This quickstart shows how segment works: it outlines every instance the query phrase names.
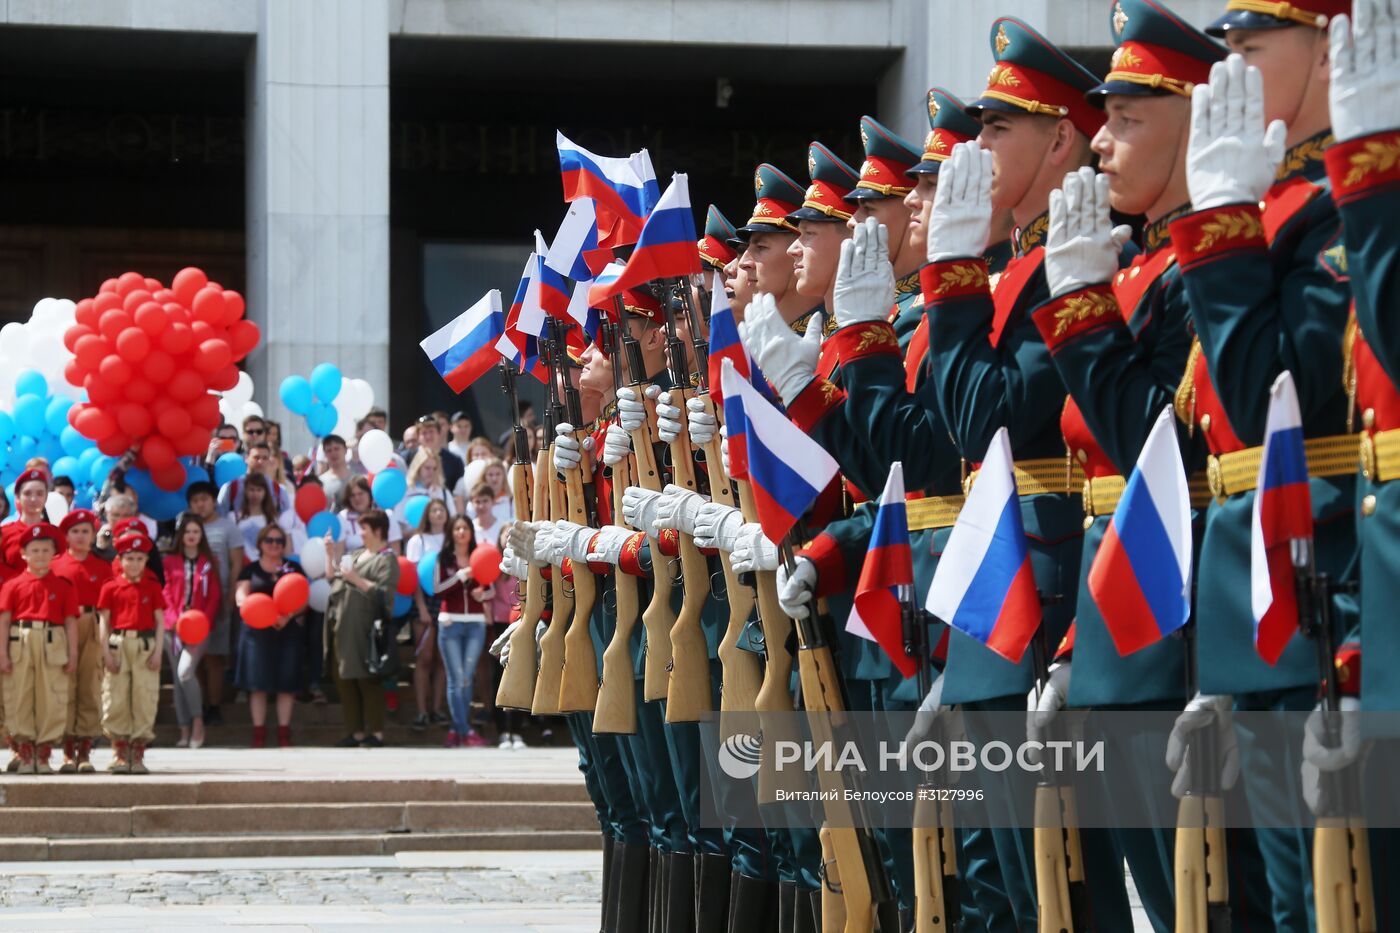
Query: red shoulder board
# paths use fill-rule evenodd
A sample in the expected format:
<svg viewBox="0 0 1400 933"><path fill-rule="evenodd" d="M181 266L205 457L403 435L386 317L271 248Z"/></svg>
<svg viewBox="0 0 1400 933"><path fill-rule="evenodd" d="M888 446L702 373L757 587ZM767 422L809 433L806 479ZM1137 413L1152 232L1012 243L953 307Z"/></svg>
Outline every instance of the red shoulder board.
<svg viewBox="0 0 1400 933"><path fill-rule="evenodd" d="M1159 279L1175 259L1175 252L1167 245L1147 255L1140 255L1135 258L1128 268L1117 273L1114 279L1113 291L1121 312L1125 321L1130 321L1144 294L1152 283Z"/></svg>

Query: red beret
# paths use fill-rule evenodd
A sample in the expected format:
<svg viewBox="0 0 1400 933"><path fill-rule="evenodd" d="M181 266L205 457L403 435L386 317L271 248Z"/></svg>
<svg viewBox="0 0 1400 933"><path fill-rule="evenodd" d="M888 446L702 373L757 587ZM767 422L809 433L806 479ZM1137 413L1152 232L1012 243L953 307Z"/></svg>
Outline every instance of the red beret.
<svg viewBox="0 0 1400 933"><path fill-rule="evenodd" d="M47 489L50 484L50 477L45 471L36 468L32 468L21 473L15 481L14 488L17 492L27 483L33 481L41 481Z"/></svg>
<svg viewBox="0 0 1400 933"><path fill-rule="evenodd" d="M78 508L67 513L58 526L60 531L65 535L74 527L81 524L90 524L96 527L98 523L97 515L90 510Z"/></svg>
<svg viewBox="0 0 1400 933"><path fill-rule="evenodd" d="M151 541L144 533L132 533L121 536L116 542L115 546L119 555L134 551L149 552L154 548Z"/></svg>
<svg viewBox="0 0 1400 933"><path fill-rule="evenodd" d="M26 527L21 538L21 548L31 542L44 539L50 540L57 546L63 539L58 528L48 522L40 522Z"/></svg>
<svg viewBox="0 0 1400 933"><path fill-rule="evenodd" d="M130 531L133 531L144 535L146 530L144 522L138 517L131 517L119 520L113 525L112 532L114 538L120 537Z"/></svg>

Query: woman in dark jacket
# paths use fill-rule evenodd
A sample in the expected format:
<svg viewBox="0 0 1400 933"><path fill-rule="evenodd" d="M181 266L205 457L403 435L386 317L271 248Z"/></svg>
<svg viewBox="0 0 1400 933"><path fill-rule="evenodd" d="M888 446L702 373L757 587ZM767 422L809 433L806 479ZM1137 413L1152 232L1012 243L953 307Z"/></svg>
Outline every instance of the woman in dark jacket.
<svg viewBox="0 0 1400 933"><path fill-rule="evenodd" d="M326 615L326 650L337 685L348 735L337 744L341 747L379 747L383 745L384 700L383 677L371 676L366 659L371 627L376 619L389 619L399 576L397 556L388 544L390 518L382 510L374 509L359 515L358 523L364 546L343 557L338 565L327 567L332 588Z"/></svg>
<svg viewBox="0 0 1400 933"><path fill-rule="evenodd" d="M265 721L268 695L275 692L278 724L277 737L279 747L291 746L290 723L296 695L300 688L304 637L301 629L304 611L289 616L279 615L272 627L261 629L248 628L239 635L237 678L238 686L248 691L253 730L252 746L257 749L266 745ZM272 595L278 580L289 574L302 574L299 566L284 559L290 535L276 523L261 528L256 539L258 558L245 566L240 574L235 594L236 604L241 607L250 595L257 593Z"/></svg>

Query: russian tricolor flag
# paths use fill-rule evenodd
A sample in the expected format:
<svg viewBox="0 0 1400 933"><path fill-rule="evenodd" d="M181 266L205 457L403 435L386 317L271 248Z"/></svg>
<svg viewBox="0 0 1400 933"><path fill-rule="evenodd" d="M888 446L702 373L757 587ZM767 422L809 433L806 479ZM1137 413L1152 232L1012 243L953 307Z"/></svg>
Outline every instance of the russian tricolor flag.
<svg viewBox="0 0 1400 933"><path fill-rule="evenodd" d="M645 149L626 158L601 157L589 152L557 131L556 138L564 190L564 201L571 202L584 196L595 201L599 247L613 247L636 243L647 216L659 202L660 190L649 155Z"/></svg>
<svg viewBox="0 0 1400 933"><path fill-rule="evenodd" d="M536 275L538 283L538 299L540 307L545 314L564 321L570 321L569 308L571 300L571 290L564 276L549 266L546 261L548 249L540 231L535 230L536 252Z"/></svg>
<svg viewBox="0 0 1400 933"><path fill-rule="evenodd" d="M420 346L431 361L434 367L454 392L460 394L502 358L495 345L504 331L501 291L494 289L448 324L420 342Z"/></svg>
<svg viewBox="0 0 1400 933"><path fill-rule="evenodd" d="M981 642L1012 663L1019 663L1041 622L1041 608L1022 522L1007 429L1003 427L996 433L940 559L925 606L935 617Z"/></svg>
<svg viewBox="0 0 1400 933"><path fill-rule="evenodd" d="M914 581L902 464L897 461L892 464L875 519L871 539L854 598L855 611L847 621L848 631L857 619L872 640L876 640L906 679L916 673L918 660L906 654L903 627L903 614L898 592L900 586L912 586Z"/></svg>
<svg viewBox="0 0 1400 933"><path fill-rule="evenodd" d="M1187 623L1190 613L1192 539L1189 489L1177 439L1172 408L1163 410L1147 439L1089 570L1088 587L1118 652L1124 656L1155 643Z"/></svg>
<svg viewBox="0 0 1400 933"><path fill-rule="evenodd" d="M1251 552L1251 598L1256 651L1268 664L1275 664L1298 626L1298 610L1292 549L1295 541L1311 542L1314 532L1306 456L1299 404L1291 373L1286 370L1279 375L1271 389L1262 456L1253 509Z"/></svg>
<svg viewBox="0 0 1400 933"><path fill-rule="evenodd" d="M717 403L723 403L722 378L722 363L728 359L742 378L746 379L765 396L769 396L769 389L761 371L743 346L729 300L724 288L722 275L716 270L713 278L709 329L708 374L710 392Z"/></svg>
<svg viewBox="0 0 1400 933"><path fill-rule="evenodd" d="M566 214L545 256L545 263L551 270L576 281L590 281L605 267L612 257L611 250L599 248L595 206L592 198L580 198L570 203Z"/></svg>
<svg viewBox="0 0 1400 933"><path fill-rule="evenodd" d="M622 275L608 285L599 281L590 289L589 300L595 306L621 291L657 279L698 274L702 268L696 243L697 235L689 197L687 175L675 173L670 184L649 216Z"/></svg>
<svg viewBox="0 0 1400 933"><path fill-rule="evenodd" d="M780 542L838 472L838 464L824 449L763 398L754 387L741 377L730 362L722 366L722 382L731 474L734 479L750 481L764 535L774 542Z"/></svg>
<svg viewBox="0 0 1400 933"><path fill-rule="evenodd" d="M504 332L496 343L496 348L503 357L515 363L521 371L530 374L543 383L547 378L547 368L539 357L538 340L544 328L544 314L539 304L538 293L537 255L533 253L527 259L510 308L505 315Z"/></svg>

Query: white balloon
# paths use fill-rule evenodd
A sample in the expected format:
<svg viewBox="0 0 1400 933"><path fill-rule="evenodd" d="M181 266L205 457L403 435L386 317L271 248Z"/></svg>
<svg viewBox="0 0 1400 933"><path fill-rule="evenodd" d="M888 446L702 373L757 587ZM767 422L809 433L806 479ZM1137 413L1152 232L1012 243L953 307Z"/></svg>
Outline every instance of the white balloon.
<svg viewBox="0 0 1400 933"><path fill-rule="evenodd" d="M337 422L331 433L337 435L343 439L353 439L355 434L356 424L356 420L347 416L343 413L338 413L339 415Z"/></svg>
<svg viewBox="0 0 1400 933"><path fill-rule="evenodd" d="M51 524L58 524L67 514L69 510L68 502L61 493L55 491L49 493L45 504L48 520Z"/></svg>
<svg viewBox="0 0 1400 933"><path fill-rule="evenodd" d="M237 385L224 393L224 397L235 403L240 407L252 400L254 389L252 378L246 371L240 371Z"/></svg>
<svg viewBox="0 0 1400 933"><path fill-rule="evenodd" d="M369 472L377 473L387 467L393 456L393 442L386 433L377 429L368 431L360 440L358 448L360 460Z"/></svg>
<svg viewBox="0 0 1400 933"><path fill-rule="evenodd" d="M261 418L265 416L263 409L257 402L249 401L243 404L242 413L242 418L253 417L257 417Z"/></svg>
<svg viewBox="0 0 1400 933"><path fill-rule="evenodd" d="M373 387L365 380L356 378L345 380L342 385L342 389L336 400L337 411L356 422L365 416L374 405Z"/></svg>
<svg viewBox="0 0 1400 933"><path fill-rule="evenodd" d="M316 579L325 575L328 561L328 557L324 539L312 537L307 539L300 552L302 568L308 578Z"/></svg>
<svg viewBox="0 0 1400 933"><path fill-rule="evenodd" d="M0 328L0 344L4 349L5 355L13 359L23 359L29 356L31 340L27 328L19 322L11 321Z"/></svg>
<svg viewBox="0 0 1400 933"><path fill-rule="evenodd" d="M328 606L331 590L331 583L323 578L312 580L309 585L308 604L309 608L316 612L325 612Z"/></svg>

